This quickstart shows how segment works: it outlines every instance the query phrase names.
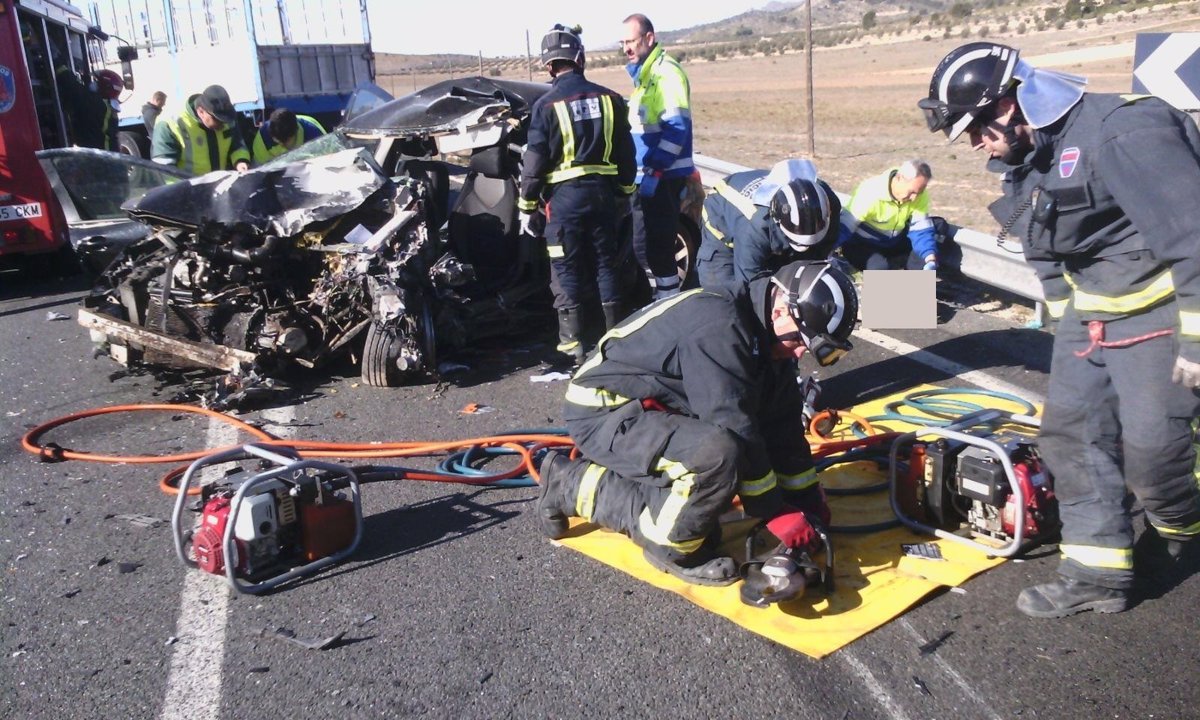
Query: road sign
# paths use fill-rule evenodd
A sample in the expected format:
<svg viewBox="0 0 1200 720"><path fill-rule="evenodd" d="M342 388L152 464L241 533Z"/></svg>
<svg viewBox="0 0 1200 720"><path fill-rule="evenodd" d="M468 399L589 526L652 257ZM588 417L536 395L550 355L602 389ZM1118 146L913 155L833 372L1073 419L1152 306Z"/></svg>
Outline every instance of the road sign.
<svg viewBox="0 0 1200 720"><path fill-rule="evenodd" d="M1200 33L1139 33L1136 38L1132 89L1134 93L1156 95L1180 110L1200 110Z"/></svg>

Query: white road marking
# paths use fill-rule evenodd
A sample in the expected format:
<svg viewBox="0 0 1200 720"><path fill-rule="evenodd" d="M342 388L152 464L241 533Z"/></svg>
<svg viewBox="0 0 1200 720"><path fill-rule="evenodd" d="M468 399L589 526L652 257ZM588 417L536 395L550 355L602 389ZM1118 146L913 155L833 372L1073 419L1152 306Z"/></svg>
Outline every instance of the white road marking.
<svg viewBox="0 0 1200 720"><path fill-rule="evenodd" d="M164 702L159 717L163 720L218 720L220 716L227 616L231 591L224 577L189 568L185 573L175 634L179 641L175 644L167 680ZM209 447L223 447L238 441L237 432L229 425L213 421L209 426L206 438ZM294 408L290 406L262 412L265 420L285 426L276 430L286 431L286 425L294 419ZM218 466L202 472L201 482L206 482L211 474L221 474L229 466ZM275 432L280 437L286 432Z"/></svg>
<svg viewBox="0 0 1200 720"><path fill-rule="evenodd" d="M892 720L910 720L909 716L899 704L875 677L864 663L857 659L851 651L845 650L837 655L859 678Z"/></svg>
<svg viewBox="0 0 1200 720"><path fill-rule="evenodd" d="M950 664L935 652L930 656L939 669L947 675L953 683L959 687L967 697L975 701L989 720L1002 720L1001 716L996 713L991 706ZM902 618L899 623L920 643L924 644L928 641L920 635L907 619Z"/></svg>
<svg viewBox="0 0 1200 720"><path fill-rule="evenodd" d="M1044 404L1044 398L1037 392L994 378L983 371L973 370L968 367L870 329L860 328L855 331L854 335L896 354L904 356L984 389L1015 395L1038 405Z"/></svg>

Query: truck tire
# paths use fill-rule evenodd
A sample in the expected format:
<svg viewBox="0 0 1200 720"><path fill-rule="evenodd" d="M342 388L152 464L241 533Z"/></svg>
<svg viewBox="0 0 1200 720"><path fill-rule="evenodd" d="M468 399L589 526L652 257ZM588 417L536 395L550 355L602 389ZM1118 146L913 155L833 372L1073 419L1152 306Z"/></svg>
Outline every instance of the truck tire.
<svg viewBox="0 0 1200 720"><path fill-rule="evenodd" d="M122 131L118 133L118 143L119 153L138 158L149 158L149 139L143 135L130 131Z"/></svg>

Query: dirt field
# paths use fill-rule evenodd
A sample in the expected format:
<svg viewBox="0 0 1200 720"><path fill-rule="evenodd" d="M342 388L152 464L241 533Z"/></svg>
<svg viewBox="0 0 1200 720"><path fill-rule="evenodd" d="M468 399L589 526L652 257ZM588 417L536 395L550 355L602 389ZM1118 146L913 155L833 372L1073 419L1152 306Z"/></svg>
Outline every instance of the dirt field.
<svg viewBox="0 0 1200 720"><path fill-rule="evenodd" d="M914 103L927 93L930 70L945 53L967 40L960 37L923 41L927 29L851 47L815 48L814 59L815 160L822 176L841 192L850 192L858 181L906 158L922 157L930 162L935 173L931 190L935 212L961 225L988 232L998 229L985 208L998 192L998 178L983 170L984 159L962 142L948 147L942 135L929 134ZM803 92L805 84L804 55L789 55L685 63L691 81L697 152L750 166L767 167L782 158L803 156L806 145ZM987 38L1020 47L1023 57L1038 65L1086 76L1095 91L1126 92L1131 90L1134 35L1139 32L1200 31L1200 2L1158 8L1078 28L1072 23L1062 30L1001 34L993 29ZM398 96L446 77L444 75L380 77L380 84ZM630 80L621 67L590 71L589 78L627 94Z"/></svg>

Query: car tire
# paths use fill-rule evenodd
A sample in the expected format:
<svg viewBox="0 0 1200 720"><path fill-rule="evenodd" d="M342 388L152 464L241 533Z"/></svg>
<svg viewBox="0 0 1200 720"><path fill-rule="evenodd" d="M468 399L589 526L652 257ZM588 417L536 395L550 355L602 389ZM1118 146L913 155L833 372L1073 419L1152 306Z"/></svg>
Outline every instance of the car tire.
<svg viewBox="0 0 1200 720"><path fill-rule="evenodd" d="M697 261L700 242L700 234L698 229L691 219L685 216L680 216L677 227L675 257L682 289L690 289L698 286L697 271Z"/></svg>
<svg viewBox="0 0 1200 720"><path fill-rule="evenodd" d="M414 315L421 335L418 339L423 367L405 371L401 370L397 364L401 351L400 333L395 326L385 326L377 322L372 322L367 330L360 367L362 380L369 385L379 387L398 387L414 372L423 370L429 372L436 370L436 344L430 303L422 297Z"/></svg>
<svg viewBox="0 0 1200 720"><path fill-rule="evenodd" d="M132 156L138 158L149 158L149 142L147 138L137 133L128 131L123 131L118 133L118 149L120 153Z"/></svg>

